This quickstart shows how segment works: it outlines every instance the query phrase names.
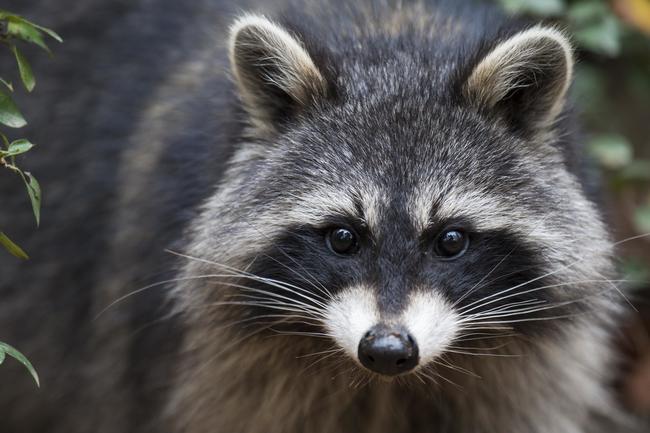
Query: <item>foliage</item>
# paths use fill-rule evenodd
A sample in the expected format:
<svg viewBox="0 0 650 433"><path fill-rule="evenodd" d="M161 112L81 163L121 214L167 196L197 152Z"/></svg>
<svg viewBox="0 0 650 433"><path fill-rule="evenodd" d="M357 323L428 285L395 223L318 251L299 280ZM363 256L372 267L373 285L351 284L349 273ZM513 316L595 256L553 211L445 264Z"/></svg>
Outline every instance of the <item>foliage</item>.
<svg viewBox="0 0 650 433"><path fill-rule="evenodd" d="M36 371L28 359L18 351L14 348L6 343L0 342L0 365L4 362L6 355L8 355L14 358L24 365L28 370L31 375L38 386L40 386L40 381L38 375Z"/></svg>
<svg viewBox="0 0 650 433"><path fill-rule="evenodd" d="M500 0L506 9L514 13L523 13L557 22L570 30L578 49L578 66L576 71L575 90L576 98L590 133L588 152L601 164L610 191L609 206L617 218L615 230L630 236L650 234L650 138L648 126L650 99L650 2L642 0ZM649 236L635 242L646 246L635 248L629 244L625 245L626 256L621 267L630 278L642 278L647 283L650 273Z"/></svg>
<svg viewBox="0 0 650 433"><path fill-rule="evenodd" d="M29 92L33 91L36 85L36 81L30 64L17 45L20 41L34 44L50 53L49 49L45 42L46 36L62 43L61 38L53 31L31 22L19 16L0 10L0 43L9 49L16 61L19 75L25 89ZM28 139L21 138L11 141L4 132L0 132L0 166L13 171L21 177L26 187L31 203L37 227L40 222L41 189L35 177L30 173L19 168L16 161L18 157L30 151L35 146ZM0 125L9 128L17 129L25 126L27 122L12 98L14 87L10 82L0 77ZM40 386L39 378L34 368L28 359L17 350L8 344L0 342L0 365L4 362L6 355L13 357L27 368L38 386ZM27 254L4 233L0 230L0 244L12 254L21 259L28 259Z"/></svg>
<svg viewBox="0 0 650 433"><path fill-rule="evenodd" d="M30 64L17 45L20 41L34 44L50 54L50 50L44 41L48 37L62 43L61 37L51 30L31 22L19 16L0 10L0 43L9 49L16 61L20 79L25 89L30 92L36 87L36 81ZM31 142L24 138L16 139L11 141L4 132L0 131L0 166L12 171L21 177L26 187L31 203L37 227L40 222L41 189L39 183L32 174L19 168L16 162L18 156L30 151L34 146ZM0 125L9 128L17 129L25 126L27 122L12 98L14 87L10 82L0 77ZM0 244L16 257L27 260L27 254L4 233L0 231Z"/></svg>

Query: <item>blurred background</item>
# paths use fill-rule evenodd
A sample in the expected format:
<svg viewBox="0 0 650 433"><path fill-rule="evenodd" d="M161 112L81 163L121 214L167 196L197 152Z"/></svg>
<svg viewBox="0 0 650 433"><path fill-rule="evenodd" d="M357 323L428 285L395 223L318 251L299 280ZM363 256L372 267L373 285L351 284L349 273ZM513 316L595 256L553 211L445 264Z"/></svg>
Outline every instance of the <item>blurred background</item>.
<svg viewBox="0 0 650 433"><path fill-rule="evenodd" d="M632 409L650 416L650 0L498 0L508 11L554 22L569 30L578 49L578 61L574 89L576 101L586 127L588 151L601 167L603 175L605 212L615 241L619 241L617 258L627 284L633 291L630 300L638 311L621 332L620 342L625 358L618 386L627 405Z"/></svg>

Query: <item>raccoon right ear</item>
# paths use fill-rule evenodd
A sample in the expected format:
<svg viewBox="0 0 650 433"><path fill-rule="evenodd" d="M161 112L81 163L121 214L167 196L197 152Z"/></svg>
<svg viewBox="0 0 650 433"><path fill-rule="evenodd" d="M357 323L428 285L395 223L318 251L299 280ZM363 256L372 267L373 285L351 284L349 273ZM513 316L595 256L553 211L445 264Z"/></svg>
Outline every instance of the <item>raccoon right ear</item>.
<svg viewBox="0 0 650 433"><path fill-rule="evenodd" d="M463 93L468 100L478 108L506 119L517 130L533 135L549 127L562 110L571 80L574 61L570 44L566 37L559 31L552 28L537 26L516 34L493 48L475 67L463 87Z"/></svg>
<svg viewBox="0 0 650 433"><path fill-rule="evenodd" d="M232 70L241 99L255 126L263 130L272 130L277 129L278 124L300 111L317 99L325 96L327 92L326 81L300 40L281 26L262 16L247 15L238 19L231 28L229 49Z"/></svg>

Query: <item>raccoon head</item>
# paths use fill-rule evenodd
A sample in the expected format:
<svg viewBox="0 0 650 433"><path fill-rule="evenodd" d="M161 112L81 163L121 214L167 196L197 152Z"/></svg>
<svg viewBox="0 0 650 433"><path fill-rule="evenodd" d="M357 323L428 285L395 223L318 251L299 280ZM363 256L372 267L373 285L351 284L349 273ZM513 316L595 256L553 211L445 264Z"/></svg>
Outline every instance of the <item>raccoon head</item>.
<svg viewBox="0 0 650 433"><path fill-rule="evenodd" d="M446 352L472 353L464 342L480 345L484 336L506 332L541 339L558 335L567 324L560 319L578 311L594 312L592 300L602 298L609 288L603 275L609 271L607 238L593 205L585 198L576 177L569 172L561 147L566 130L557 120L562 113L572 73L572 52L565 36L554 28L534 27L484 43L456 40L442 34L439 41L419 40L417 35L406 35L398 42L383 40L350 42L340 35L340 48L321 46L265 18L246 15L231 28L230 53L233 75L250 127L219 192L206 205L193 250L210 263L218 263L239 280L212 292L226 292L237 300L247 321L290 323L294 333L313 340L324 336L366 370L388 377L419 370Z"/></svg>

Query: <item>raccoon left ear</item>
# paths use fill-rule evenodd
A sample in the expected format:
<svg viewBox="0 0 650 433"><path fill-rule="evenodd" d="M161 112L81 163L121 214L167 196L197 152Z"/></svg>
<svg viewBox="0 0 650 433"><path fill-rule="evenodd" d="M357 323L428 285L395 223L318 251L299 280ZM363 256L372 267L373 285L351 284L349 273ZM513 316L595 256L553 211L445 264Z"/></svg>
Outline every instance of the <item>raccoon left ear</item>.
<svg viewBox="0 0 650 433"><path fill-rule="evenodd" d="M550 28L537 26L521 32L500 43L480 61L464 84L463 93L472 104L479 108L506 118L512 126L521 131L534 134L550 126L562 110L571 80L574 61L569 41L560 31Z"/></svg>
<svg viewBox="0 0 650 433"><path fill-rule="evenodd" d="M326 81L304 46L302 41L281 26L262 16L254 15L245 15L236 21L230 30L230 58L233 74L243 103L255 126L263 130L275 130L278 124L317 99L326 95L327 91Z"/></svg>

